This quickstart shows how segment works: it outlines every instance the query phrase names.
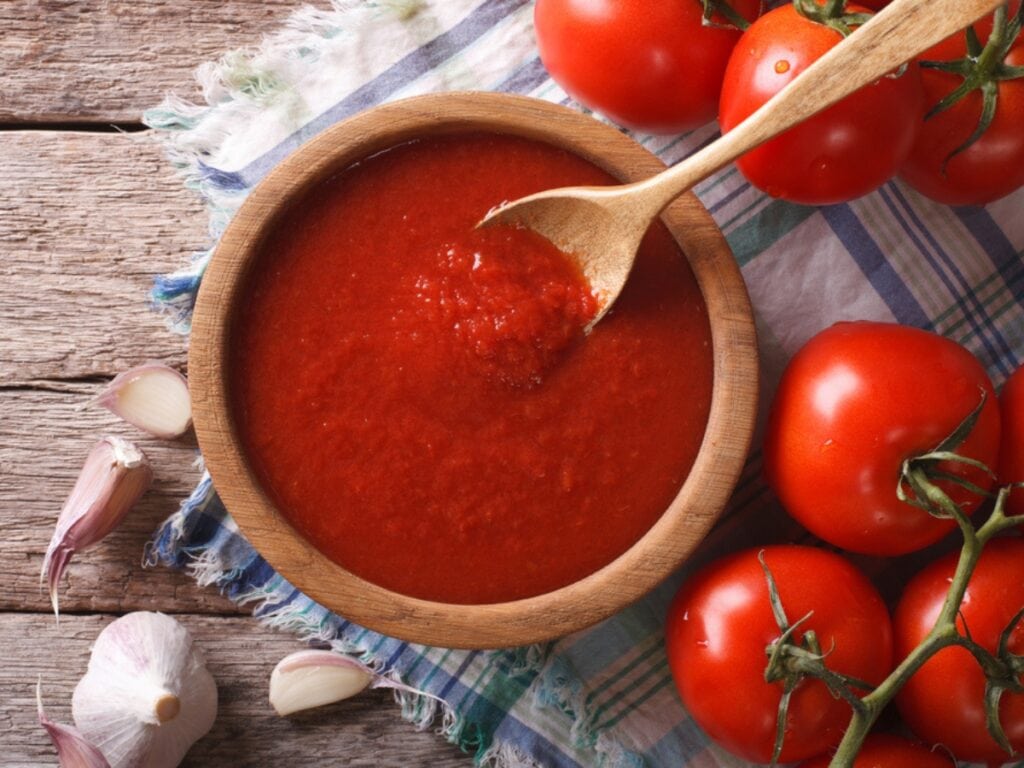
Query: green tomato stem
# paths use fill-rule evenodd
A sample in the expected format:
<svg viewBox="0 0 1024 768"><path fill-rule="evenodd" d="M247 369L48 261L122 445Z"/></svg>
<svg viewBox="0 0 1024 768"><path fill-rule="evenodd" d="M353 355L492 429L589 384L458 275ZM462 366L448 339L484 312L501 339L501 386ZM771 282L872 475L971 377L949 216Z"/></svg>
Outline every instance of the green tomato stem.
<svg viewBox="0 0 1024 768"><path fill-rule="evenodd" d="M700 0L703 9L702 22L705 26L736 29L744 32L751 24L725 0ZM714 22L714 16L717 12L726 20L727 24L719 24Z"/></svg>
<svg viewBox="0 0 1024 768"><path fill-rule="evenodd" d="M890 675L871 692L860 699L861 706L855 708L850 723L829 768L852 768L855 758L874 724L884 709L908 680L934 655L945 648L955 645L963 646L972 653L987 672L997 669L1002 670L1006 665L987 651L960 634L956 622L970 579L986 544L1000 533L1021 524L1022 516L1007 517L1003 510L1009 488L1003 488L1000 492L991 516L979 529L975 529L968 518L958 508L955 516L963 534L964 540L951 585L935 624L920 644L903 659ZM935 487L925 484L927 490Z"/></svg>
<svg viewBox="0 0 1024 768"><path fill-rule="evenodd" d="M845 0L827 0L824 7L824 14L826 18L833 19L842 15L845 9L846 4Z"/></svg>
<svg viewBox="0 0 1024 768"><path fill-rule="evenodd" d="M1004 5L995 10L993 28L986 45L978 58L978 69L982 74L990 77L1003 62L1006 51L1004 47L1008 33L1008 6Z"/></svg>
<svg viewBox="0 0 1024 768"><path fill-rule="evenodd" d="M999 98L998 82L1024 77L1024 67L1011 66L1005 63L1006 57L1020 35L1024 16L1024 6L1010 19L1007 5L1003 5L995 11L992 33L983 47L973 27L967 29L967 57L955 62L922 62L922 66L956 73L963 77L963 82L932 107L925 116L927 120L951 108L972 92L980 90L982 97L982 109L977 125L965 142L951 152L943 162L941 173L945 174L950 161L976 143L991 125L997 113Z"/></svg>

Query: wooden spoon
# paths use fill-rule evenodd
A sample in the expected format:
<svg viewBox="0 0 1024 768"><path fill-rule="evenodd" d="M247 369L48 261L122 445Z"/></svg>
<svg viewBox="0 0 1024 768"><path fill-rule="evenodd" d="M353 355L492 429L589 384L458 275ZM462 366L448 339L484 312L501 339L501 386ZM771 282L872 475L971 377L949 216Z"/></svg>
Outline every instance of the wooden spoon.
<svg viewBox="0 0 1024 768"><path fill-rule="evenodd" d="M820 112L866 84L872 83L928 48L994 10L1005 0L897 0L815 62L748 118L714 143L650 179L622 186L600 187L573 187L544 191L506 204L488 214L480 226L502 223L534 229L577 262L603 304L587 330L603 317L619 295L631 269L641 239L653 218L679 195L755 147Z"/></svg>

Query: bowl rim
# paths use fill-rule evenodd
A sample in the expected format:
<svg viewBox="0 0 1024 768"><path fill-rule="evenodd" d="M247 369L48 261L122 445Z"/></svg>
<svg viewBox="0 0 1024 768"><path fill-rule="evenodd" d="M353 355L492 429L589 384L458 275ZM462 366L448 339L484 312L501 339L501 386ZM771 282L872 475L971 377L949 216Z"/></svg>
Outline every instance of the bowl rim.
<svg viewBox="0 0 1024 768"><path fill-rule="evenodd" d="M244 535L275 570L312 599L367 628L411 642L459 648L500 648L550 640L590 626L637 600L670 575L699 544L723 510L743 468L753 434L758 395L757 341L752 309L743 279L726 241L706 209L691 192L679 198L661 215L689 262L704 298L711 328L713 365L712 399L704 437L691 470L671 505L641 539L615 560L578 581L548 593L509 602L471 605L440 603L399 594L357 577L323 555L284 519L259 484L241 447L230 411L226 367L231 315L253 255L292 200L357 160L424 134L488 131L532 138L572 151L626 182L648 177L665 167L659 159L615 128L569 108L529 97L481 92L450 92L409 98L374 107L328 128L279 163L250 193L223 234L206 269L194 309L188 364L195 433L215 488Z"/></svg>

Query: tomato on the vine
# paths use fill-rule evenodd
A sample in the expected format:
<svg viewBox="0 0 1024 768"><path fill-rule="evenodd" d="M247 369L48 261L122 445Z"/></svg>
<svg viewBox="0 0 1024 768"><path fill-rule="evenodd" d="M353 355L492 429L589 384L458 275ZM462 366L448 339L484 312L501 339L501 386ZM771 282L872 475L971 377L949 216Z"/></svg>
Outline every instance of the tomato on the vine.
<svg viewBox="0 0 1024 768"><path fill-rule="evenodd" d="M913 63L901 73L888 76L852 94L825 111L744 155L736 163L750 183L773 196L804 204L828 204L850 200L872 191L895 175L908 156L917 134L925 105L917 66ZM723 131L730 131L841 40L841 35L832 28L802 16L791 3L764 14L744 34L730 57L722 90L719 118ZM848 5L848 13L868 12L862 6Z"/></svg>
<svg viewBox="0 0 1024 768"><path fill-rule="evenodd" d="M901 325L871 322L839 323L819 333L794 355L783 374L770 413L764 448L765 477L787 511L814 534L836 546L865 554L896 555L917 550L940 539L956 525L898 499L896 492L904 460L935 450L979 406L983 394L987 397L973 430L955 452L994 467L999 453L1000 414L993 386L978 360L957 343L926 331ZM982 471L959 463L941 462L936 469L956 474L988 489L994 481ZM970 514L980 501L975 494L940 479L935 483Z"/></svg>
<svg viewBox="0 0 1024 768"><path fill-rule="evenodd" d="M1024 76L1015 78L993 80L995 111L991 123L977 139L964 148L981 122L986 98L981 89L973 90L948 108L930 116L924 121L916 142L900 173L901 178L924 195L939 202L954 205L981 205L1003 197L1024 185L1024 80ZM921 76L928 110L938 105L964 82L964 76L922 65ZM968 53L965 35L961 34L947 39L921 56L920 61L936 60L940 62L964 60ZM1024 37L1019 37L1002 60L1003 67L1024 67ZM976 26L982 39L987 39L993 21L988 18Z"/></svg>
<svg viewBox="0 0 1024 768"><path fill-rule="evenodd" d="M940 750L934 751L896 735L888 734L872 734L865 741L853 763L853 768L955 768L955 763L946 753ZM831 755L824 755L800 764L799 768L828 768L831 761Z"/></svg>
<svg viewBox="0 0 1024 768"><path fill-rule="evenodd" d="M772 613L766 576L755 549L720 559L692 576L681 588L670 607L666 630L667 652L671 670L683 704L708 736L726 749L752 762L767 763L773 754L778 709L784 684L765 682L766 647L781 635ZM814 611L796 631L797 641L812 629L826 656L827 668L874 685L881 681L892 667L892 648L889 613L874 587L854 566L840 556L816 548L796 546L775 546L762 549L765 562L773 576L790 625ZM850 705L834 696L820 680L805 679L796 686L789 704L781 762L797 761L820 753L839 742L851 715Z"/></svg>
<svg viewBox="0 0 1024 768"><path fill-rule="evenodd" d="M984 703L985 678L977 661L967 649L958 646L942 649L914 674L897 695L897 706L903 719L916 735L929 743L941 744L950 749L959 760L1000 763L1010 758L987 732ZM995 652L1001 635L1024 605L1024 539L996 539L986 547L970 580L957 623L959 631L990 652ZM897 607L894 620L897 652L901 657L917 646L931 629L940 612L956 567L958 553L954 553L928 566L909 583ZM1024 694L1005 692L999 706L1001 726L1016 751L1024 750ZM1008 651L1017 654L1024 654L1024 626L1018 625L1010 637Z"/></svg>
<svg viewBox="0 0 1024 768"><path fill-rule="evenodd" d="M674 133L700 126L715 119L724 70L731 51L742 33L718 13L713 18L714 25L704 25L702 0L537 0L534 19L540 57L551 76L575 99L625 126L655 133ZM748 22L756 18L760 10L760 0L730 0L730 6Z"/></svg>
<svg viewBox="0 0 1024 768"><path fill-rule="evenodd" d="M1002 414L1002 442L1000 454L998 477L1001 484L1024 482L1024 367L1020 367L1004 384L1000 399ZM1024 487L1011 490L1007 504L1006 513L1013 516L1024 515Z"/></svg>

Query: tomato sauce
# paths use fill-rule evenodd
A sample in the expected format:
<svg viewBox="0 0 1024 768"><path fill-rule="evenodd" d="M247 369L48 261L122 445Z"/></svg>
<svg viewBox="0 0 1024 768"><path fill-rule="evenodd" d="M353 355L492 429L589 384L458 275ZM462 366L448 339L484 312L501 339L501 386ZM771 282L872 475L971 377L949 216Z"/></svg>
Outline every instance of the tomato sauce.
<svg viewBox="0 0 1024 768"><path fill-rule="evenodd" d="M232 322L229 374L237 432L260 482L287 520L324 554L367 581L418 598L465 604L499 602L532 596L569 584L609 563L639 539L667 508L687 475L701 442L710 406L712 360L707 312L687 263L660 223L647 234L628 285L611 312L585 337L582 330L598 308L584 280L549 243L522 229L473 230L493 205L550 187L615 183L608 175L573 154L539 143L505 135L471 134L406 143L353 165L293 205L263 247L248 279L247 300Z"/></svg>

